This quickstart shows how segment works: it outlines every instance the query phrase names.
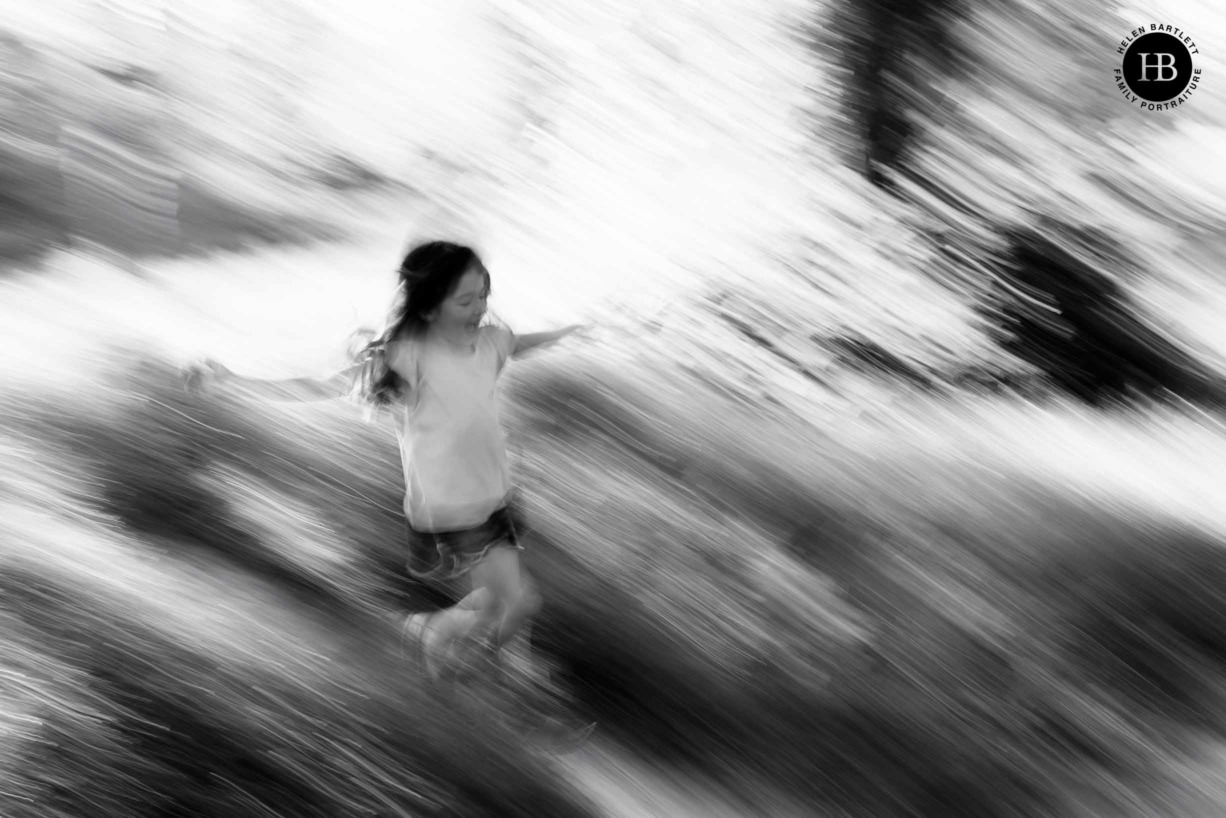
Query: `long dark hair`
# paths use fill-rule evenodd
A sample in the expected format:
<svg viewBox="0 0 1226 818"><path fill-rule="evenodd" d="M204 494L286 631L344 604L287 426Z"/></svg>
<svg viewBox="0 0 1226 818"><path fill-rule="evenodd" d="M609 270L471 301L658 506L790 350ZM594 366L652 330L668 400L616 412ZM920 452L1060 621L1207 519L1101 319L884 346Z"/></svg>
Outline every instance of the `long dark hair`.
<svg viewBox="0 0 1226 818"><path fill-rule="evenodd" d="M355 362L362 365L355 385L358 397L377 407L386 406L402 396L405 386L400 376L387 365L387 352L390 342L401 338L412 339L419 338L428 326L428 317L455 289L461 277L475 265L485 275L488 288L489 276L476 252L469 247L445 241L431 241L414 247L404 258L399 268L397 295L384 330L379 335L369 331L365 332L366 342L355 354Z"/></svg>

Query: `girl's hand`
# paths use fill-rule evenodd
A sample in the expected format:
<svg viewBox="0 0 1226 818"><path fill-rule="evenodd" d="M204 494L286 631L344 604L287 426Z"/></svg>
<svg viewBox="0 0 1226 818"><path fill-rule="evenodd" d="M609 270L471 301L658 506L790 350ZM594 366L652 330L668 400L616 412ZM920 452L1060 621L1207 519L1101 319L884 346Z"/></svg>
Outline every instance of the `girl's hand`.
<svg viewBox="0 0 1226 818"><path fill-rule="evenodd" d="M200 393L211 388L214 382L227 380L233 377L232 371L217 361L211 359L207 359L202 362L192 363L184 372L185 387L191 392Z"/></svg>
<svg viewBox="0 0 1226 818"><path fill-rule="evenodd" d="M205 359L204 366L211 372L213 377L218 380L228 380L234 377L234 373L221 363L212 359Z"/></svg>
<svg viewBox="0 0 1226 818"><path fill-rule="evenodd" d="M563 328L546 332L523 334L515 337L515 347L511 355L518 357L538 348L551 345L574 333L585 333L590 330L590 325L580 324L574 324Z"/></svg>
<svg viewBox="0 0 1226 818"><path fill-rule="evenodd" d="M576 335L579 337L585 337L589 335L594 328L592 324L573 324L562 329L562 336Z"/></svg>

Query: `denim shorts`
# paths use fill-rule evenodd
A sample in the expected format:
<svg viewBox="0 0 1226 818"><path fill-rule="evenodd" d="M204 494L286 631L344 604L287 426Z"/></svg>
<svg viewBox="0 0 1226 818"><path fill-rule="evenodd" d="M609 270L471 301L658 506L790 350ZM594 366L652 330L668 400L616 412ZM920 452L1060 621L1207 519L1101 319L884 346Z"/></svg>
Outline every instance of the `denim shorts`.
<svg viewBox="0 0 1226 818"><path fill-rule="evenodd" d="M509 505L498 509L483 523L475 527L453 531L421 532L407 526L408 557L407 568L410 575L416 579L443 582L456 579L465 575L494 547L509 547L522 550L518 534L521 520L513 506Z"/></svg>

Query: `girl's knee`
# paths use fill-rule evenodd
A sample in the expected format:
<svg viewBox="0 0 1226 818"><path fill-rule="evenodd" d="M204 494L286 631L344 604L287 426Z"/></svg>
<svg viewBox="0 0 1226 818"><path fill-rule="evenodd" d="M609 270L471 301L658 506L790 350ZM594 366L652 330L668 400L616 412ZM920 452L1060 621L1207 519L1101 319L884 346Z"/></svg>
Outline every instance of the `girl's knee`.
<svg viewBox="0 0 1226 818"><path fill-rule="evenodd" d="M543 598L533 585L528 584L523 587L517 608L522 615L530 617L536 615L539 611L543 603Z"/></svg>
<svg viewBox="0 0 1226 818"><path fill-rule="evenodd" d="M541 595L529 587L519 587L519 589L509 590L499 601L500 612L506 616L529 617L536 613L541 607Z"/></svg>
<svg viewBox="0 0 1226 818"><path fill-rule="evenodd" d="M518 552L510 548L499 548L491 551L480 567L479 581L489 597L484 607L495 616L531 616L538 611L542 603L541 597L530 577L521 570Z"/></svg>
<svg viewBox="0 0 1226 818"><path fill-rule="evenodd" d="M516 610L523 616L529 617L535 615L540 609L542 605L542 597L530 575L525 571L521 571L516 588Z"/></svg>
<svg viewBox="0 0 1226 818"><path fill-rule="evenodd" d="M532 585L520 585L519 587L507 589L505 595L498 600L498 606L502 615L523 618L534 616L540 609L543 599Z"/></svg>

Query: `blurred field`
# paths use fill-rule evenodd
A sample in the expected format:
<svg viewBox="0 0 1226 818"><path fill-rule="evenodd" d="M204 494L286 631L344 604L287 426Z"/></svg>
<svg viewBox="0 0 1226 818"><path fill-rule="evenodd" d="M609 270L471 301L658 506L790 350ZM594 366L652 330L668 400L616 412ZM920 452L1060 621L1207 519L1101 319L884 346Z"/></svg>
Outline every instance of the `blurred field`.
<svg viewBox="0 0 1226 818"><path fill-rule="evenodd" d="M598 716L607 738L704 781L711 775L745 801L744 814L772 814L799 800L822 814L1139 814L1219 796L1208 773L1186 776L1221 729L1223 522L1217 501L1190 515L1125 479L1076 479L1060 435L1154 466L1146 450L1196 446L1185 481L1213 493L1223 440L1183 417L1145 423L1098 419L1090 428L1075 408L1018 416L1009 409L917 409L842 442L785 417L738 408L678 373L627 374L577 352L513 369L513 431L534 534L531 561L549 600L537 643L560 663L579 707ZM544 767L519 740L427 702L380 615L414 599L399 574L397 463L387 430L364 425L346 404L288 408L186 396L173 370L118 350L90 402L9 394L5 399L6 457L6 814L497 814L584 814L559 767Z"/></svg>
<svg viewBox="0 0 1226 818"><path fill-rule="evenodd" d="M1222 421L1221 167L1211 149L1226 123L1226 86L1211 80L1179 117L1140 117L1112 106L1111 50L1133 15L1177 19L1206 42L1226 41L1222 15L1206 5L1120 10L1013 2L970 8L936 2L901 30L893 3L660 4L438 3L430 15L343 14L321 5L225 3L180 19L154 3L93 6L63 1L40 15L14 8L4 39L3 186L0 389L0 814L7 816L974 816L1217 816L1226 808L1222 715L1226 656L1226 441ZM518 330L581 317L599 324L591 337L512 365L506 376L506 422L532 533L527 557L548 601L534 637L579 712L600 720L599 740L572 758L547 758L509 730L473 719L424 690L400 648L393 615L430 599L402 574L401 472L389 424L347 403L288 405L184 391L178 366L205 353L251 375L302 375L342 364L349 331L379 321L404 239L440 230L477 240L494 269L496 310ZM885 31L913 140L874 184L854 166L862 95L841 71Z"/></svg>

